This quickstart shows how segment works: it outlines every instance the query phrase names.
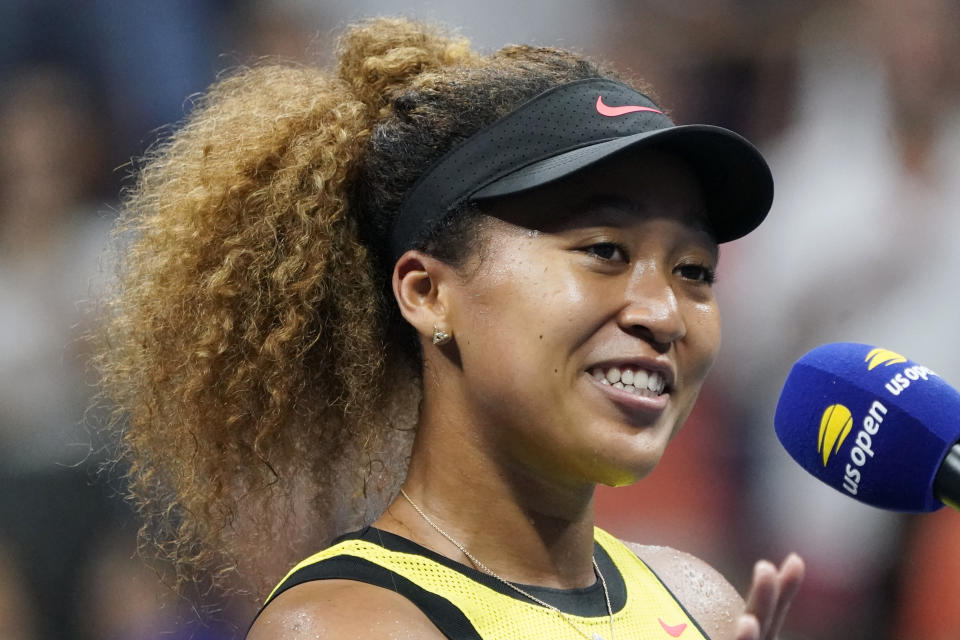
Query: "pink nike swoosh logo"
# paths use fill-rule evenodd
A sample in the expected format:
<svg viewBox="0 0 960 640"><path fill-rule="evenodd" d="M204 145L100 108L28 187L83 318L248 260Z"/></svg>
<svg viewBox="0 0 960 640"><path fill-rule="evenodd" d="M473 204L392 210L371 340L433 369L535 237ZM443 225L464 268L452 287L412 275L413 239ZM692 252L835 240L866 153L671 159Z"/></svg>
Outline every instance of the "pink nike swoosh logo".
<svg viewBox="0 0 960 640"><path fill-rule="evenodd" d="M667 632L670 636L675 638L680 636L686 628L686 623L682 623L677 625L669 625L665 623L662 619L658 618L658 621L663 629Z"/></svg>
<svg viewBox="0 0 960 640"><path fill-rule="evenodd" d="M602 96L598 96L596 107L597 112L608 117L614 117L636 112L650 112L657 113L662 115L662 111L648 107L633 105L614 107L609 106L604 103Z"/></svg>

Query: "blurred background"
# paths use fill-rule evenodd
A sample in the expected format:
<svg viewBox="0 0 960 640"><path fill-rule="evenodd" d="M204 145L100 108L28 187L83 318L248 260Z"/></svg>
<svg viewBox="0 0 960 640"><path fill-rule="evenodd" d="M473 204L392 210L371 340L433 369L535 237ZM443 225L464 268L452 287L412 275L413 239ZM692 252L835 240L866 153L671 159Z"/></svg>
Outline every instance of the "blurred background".
<svg viewBox="0 0 960 640"><path fill-rule="evenodd" d="M808 560L808 581L790 617L787 639L960 639L960 514L946 510L921 517L887 513L859 505L806 476L780 449L771 426L778 391L793 361L818 343L846 340L878 344L905 354L960 385L960 253L954 246L960 230L960 9L955 0L611 0L460 1L292 0L3 0L0 4L0 639L242 638L250 604L229 605L216 616L201 615L171 593L135 554L136 521L118 495L120 485L95 478L102 447L84 425L93 390L78 337L85 329L86 309L129 162L190 111L191 95L203 90L221 71L268 55L324 65L336 31L350 20L376 14L401 14L455 25L483 51L516 42L569 47L614 63L627 74L651 82L677 122L715 123L740 131L763 148L777 179L777 196L769 221L747 239L724 246L717 289L725 315L724 350L696 411L656 472L635 487L600 491L600 523L624 538L685 549L710 561L745 590L753 560L798 551Z"/></svg>

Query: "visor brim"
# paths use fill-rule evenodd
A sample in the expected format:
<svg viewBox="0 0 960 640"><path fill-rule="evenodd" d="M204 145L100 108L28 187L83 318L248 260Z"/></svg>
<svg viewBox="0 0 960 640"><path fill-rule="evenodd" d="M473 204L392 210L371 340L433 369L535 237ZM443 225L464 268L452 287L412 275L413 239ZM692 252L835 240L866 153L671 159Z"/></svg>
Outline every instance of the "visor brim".
<svg viewBox="0 0 960 640"><path fill-rule="evenodd" d="M750 142L730 130L710 125L681 125L616 138L581 147L532 163L494 181L473 193L469 200L480 202L507 197L549 185L602 162L628 159L632 150L655 149L672 154L689 166L700 183L706 204L708 221L717 242L727 242L744 236L757 227L768 214L773 198L773 180L769 167L760 153Z"/></svg>

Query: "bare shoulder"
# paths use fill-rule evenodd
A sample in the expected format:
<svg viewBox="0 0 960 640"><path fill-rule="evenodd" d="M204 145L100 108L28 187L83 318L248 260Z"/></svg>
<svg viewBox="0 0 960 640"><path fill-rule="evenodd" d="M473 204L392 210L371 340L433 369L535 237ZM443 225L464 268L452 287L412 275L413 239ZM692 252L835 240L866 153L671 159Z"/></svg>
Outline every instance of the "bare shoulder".
<svg viewBox="0 0 960 640"><path fill-rule="evenodd" d="M270 603L257 619L247 636L247 640L297 640L335 638L344 640L378 638L393 640L430 639L444 637L419 609L403 596L383 588L351 580L323 580L309 582L290 588Z"/></svg>
<svg viewBox="0 0 960 640"><path fill-rule="evenodd" d="M642 545L626 542L627 546L632 550L655 572L709 636L715 640L723 640L733 635L735 620L744 609L744 601L734 587L712 566L690 554L667 547Z"/></svg>

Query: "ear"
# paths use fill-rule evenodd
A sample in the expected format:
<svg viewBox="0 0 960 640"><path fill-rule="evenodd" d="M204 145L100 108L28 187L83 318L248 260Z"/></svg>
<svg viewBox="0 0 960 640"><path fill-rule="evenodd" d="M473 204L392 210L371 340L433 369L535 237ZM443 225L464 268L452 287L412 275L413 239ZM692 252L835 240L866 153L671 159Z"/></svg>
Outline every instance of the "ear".
<svg viewBox="0 0 960 640"><path fill-rule="evenodd" d="M435 258L417 251L411 250L403 254L395 265L392 280L392 287L402 315L418 332L423 338L432 339L435 326L450 331L449 314L450 287L455 278L455 273L451 266Z"/></svg>

